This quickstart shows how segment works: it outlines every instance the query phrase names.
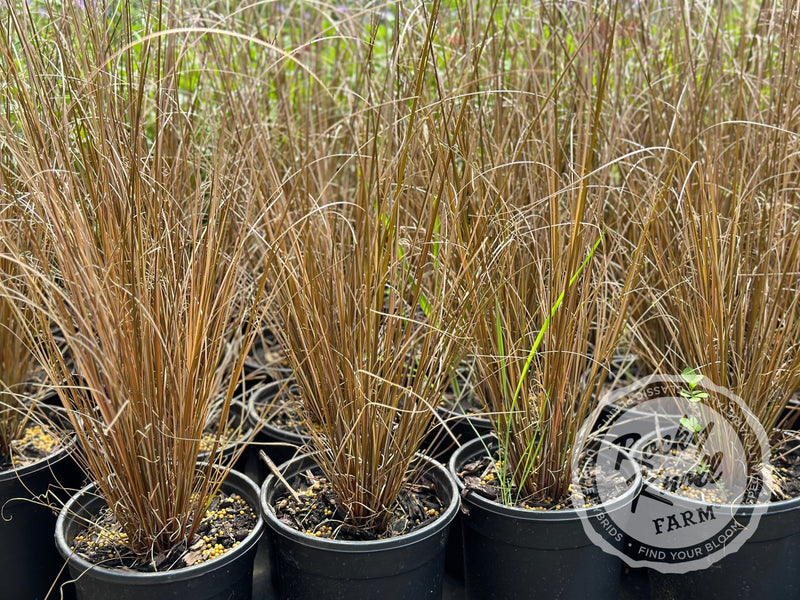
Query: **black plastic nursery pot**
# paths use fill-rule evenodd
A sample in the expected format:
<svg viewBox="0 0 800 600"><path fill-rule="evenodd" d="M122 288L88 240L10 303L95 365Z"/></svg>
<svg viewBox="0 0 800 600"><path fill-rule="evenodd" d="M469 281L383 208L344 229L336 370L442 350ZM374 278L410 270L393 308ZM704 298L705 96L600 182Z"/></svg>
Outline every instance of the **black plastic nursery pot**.
<svg viewBox="0 0 800 600"><path fill-rule="evenodd" d="M539 511L506 506L482 497L472 492L462 493L463 514L462 519L466 597L471 600L526 600L531 598L617 600L619 596L622 563L619 558L603 551L590 540L581 519L599 518L625 509L636 496L641 486L641 474L632 461L628 461L635 477L626 492L607 503L589 508ZM456 476L462 466L483 454L496 443L492 435L469 442L453 454L449 467L462 492L465 484Z"/></svg>
<svg viewBox="0 0 800 600"><path fill-rule="evenodd" d="M248 456L248 472L252 472L257 483L262 484L269 474L269 469L258 457L258 451L263 450L276 465L280 465L296 457L309 440L308 436L274 426L263 414L263 407L267 406L281 392L287 380L277 380L267 384L250 396L246 404L248 423L257 431L250 445Z"/></svg>
<svg viewBox="0 0 800 600"><path fill-rule="evenodd" d="M69 445L35 464L18 469L0 472L0 546L2 553L0 564L0 596L5 600L43 600L58 578L64 562L53 543L53 534L57 516L56 511L42 503L63 503L72 491L81 485L82 475L72 456L74 440ZM52 597L58 598L57 584Z"/></svg>
<svg viewBox="0 0 800 600"><path fill-rule="evenodd" d="M459 507L458 488L443 465L426 457L420 457L426 464L426 472L434 478L440 498L446 508L437 519L408 534L383 540L367 541L348 541L319 538L300 532L277 519L273 503L286 490L274 475L268 477L261 489L261 509L270 532L273 581L279 598L295 600L353 600L358 599L409 600L440 599L443 591L444 551L450 525ZM294 475L304 470L317 468L312 456L303 455L281 466L285 478L290 481Z"/></svg>
<svg viewBox="0 0 800 600"><path fill-rule="evenodd" d="M800 598L800 497L784 501L771 503L766 512L761 515L758 525L753 534L738 551L730 554L704 569L681 574L664 574L651 569L649 574L651 598L661 600L678 600L695 597L701 592L703 600L728 600L760 598ZM749 519L753 506L730 505L722 508L742 521Z"/></svg>
<svg viewBox="0 0 800 600"><path fill-rule="evenodd" d="M98 513L105 501L93 494L94 484L90 484L73 496L59 514L55 532L56 545L67 563L76 588L77 600L149 600L169 598L199 600L248 600L252 597L253 570L257 544L263 533L263 520L260 515L253 530L240 544L217 558L190 567L157 573L136 572L105 568L91 563L71 551L70 546L88 518ZM227 493L238 493L256 510L258 505L258 489L252 480L237 471L230 471L221 489Z"/></svg>
<svg viewBox="0 0 800 600"><path fill-rule="evenodd" d="M700 566L684 573L665 573L648 568L651 593L653 600L675 600L697 596L700 589L704 600L729 600L757 598L800 598L800 497L762 504L718 504L676 495L645 482L642 492L671 501L680 508L678 512L688 511L693 514L708 513L710 504L716 519L721 523L719 534L701 545L722 552L722 558L717 554L714 559L699 560ZM729 529L722 531L726 523L735 524L749 534L743 543L735 538L733 542L725 539ZM643 439L641 446L648 444L653 438Z"/></svg>
<svg viewBox="0 0 800 600"><path fill-rule="evenodd" d="M244 365L246 370L253 376L261 376L268 380L280 380L292 377L293 375L293 371L290 367L283 365L262 365L248 358L245 361Z"/></svg>

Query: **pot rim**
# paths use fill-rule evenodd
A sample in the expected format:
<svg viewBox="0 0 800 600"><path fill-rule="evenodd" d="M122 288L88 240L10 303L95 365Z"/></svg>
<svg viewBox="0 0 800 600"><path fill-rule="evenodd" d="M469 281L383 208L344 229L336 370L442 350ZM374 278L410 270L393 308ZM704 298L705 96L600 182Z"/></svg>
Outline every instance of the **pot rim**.
<svg viewBox="0 0 800 600"><path fill-rule="evenodd" d="M633 501L640 491L643 483L641 471L638 464L624 448L615 447L608 442L600 441L626 456L635 473L635 479L632 485L622 494L608 501L589 507L539 511L504 505L474 493L464 493L465 486L461 478L457 476L457 467L470 457L482 453L487 443L493 443L497 437L492 433L470 441L466 443L454 452L449 462L449 471L456 482L464 500L475 504L485 510L496 514L524 520L548 522L567 521L590 518L596 515L612 513ZM480 446L479 452L474 451Z"/></svg>
<svg viewBox="0 0 800 600"><path fill-rule="evenodd" d="M627 414L631 415L651 418L652 417L659 417L667 419L673 418L678 419L683 415L677 412L664 414L640 409L635 405L631 407L620 406L618 402L614 400L602 404L601 409L609 408L613 408L617 410L622 414Z"/></svg>
<svg viewBox="0 0 800 600"><path fill-rule="evenodd" d="M57 450L33 463L20 468L16 468L12 467L6 470L0 471L0 483L13 480L17 480L31 474L45 469L49 469L52 465L65 459L72 454L76 447L77 441L76 437L73 435L66 444L60 446ZM0 504L1 509L3 504Z"/></svg>
<svg viewBox="0 0 800 600"><path fill-rule="evenodd" d="M436 460L423 454L417 454L418 459L427 463L442 476L441 479L447 482L450 488L451 498L445 509L433 522L424 525L407 534L380 540L341 540L315 537L301 532L277 519L273 506L268 502L267 495L271 492L273 487L284 487L271 472L261 487L259 495L259 505L267 525L277 534L309 547L351 554L370 553L395 549L436 535L448 526L456 516L460 505L458 488L447 468ZM316 465L312 454L303 454L282 464L278 469L283 473L297 465L308 463Z"/></svg>
<svg viewBox="0 0 800 600"><path fill-rule="evenodd" d="M236 560L249 549L255 546L261 537L264 527L264 521L258 509L258 489L254 482L244 474L231 469L221 489L238 487L244 488L248 493L246 499L256 513L257 521L253 529L239 545L230 549L219 557L188 567L160 572L125 571L104 567L88 561L72 550L65 536L65 531L69 523L74 522L73 509L81 499L91 495L86 504L94 504L105 501L101 496L90 494L96 483L90 483L71 496L58 515L55 532L56 547L66 563L80 570L81 576L90 571L92 577L100 580L124 583L128 585L150 585L158 583L176 582L190 579L201 573L208 573L225 567ZM80 505L77 510L83 509L85 505ZM235 485L231 480L232 474Z"/></svg>
<svg viewBox="0 0 800 600"><path fill-rule="evenodd" d="M63 443L55 451L48 455L39 459L32 463L19 468L11 467L5 470L0 471L0 483L6 482L12 480L17 480L23 477L45 469L49 469L52 465L65 459L73 453L77 447L77 437L73 431L72 435L64 435ZM39 404L37 408L41 410L52 411L58 413L65 413L64 409L58 406L45 404ZM0 509L2 509L2 503L0 503Z"/></svg>

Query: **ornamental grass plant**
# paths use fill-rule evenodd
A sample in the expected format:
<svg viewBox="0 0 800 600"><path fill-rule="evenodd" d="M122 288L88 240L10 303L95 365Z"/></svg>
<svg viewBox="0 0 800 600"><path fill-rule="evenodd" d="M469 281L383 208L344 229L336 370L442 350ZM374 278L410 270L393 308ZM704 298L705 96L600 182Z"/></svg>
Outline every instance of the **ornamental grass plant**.
<svg viewBox="0 0 800 600"><path fill-rule="evenodd" d="M380 33L390 38L368 40L375 51L359 76L364 80L361 106L351 114L348 126L356 148L345 154L312 156L313 163L337 164L334 174L321 189L305 190L298 202L310 197L310 210L297 226L284 234L267 228L265 235L280 251L271 275L276 295L275 332L282 340L298 384L300 400L311 438L310 451L334 491L342 522L372 539L388 535L398 496L421 475L416 455L436 416L436 409L466 348L464 336L472 297L460 271L451 271L442 200L447 193L445 138L435 127L442 105L422 85L437 71L431 41L435 37L438 1ZM282 185L282 202L295 202L294 185ZM409 73L401 68L409 55L414 57Z"/></svg>
<svg viewBox="0 0 800 600"><path fill-rule="evenodd" d="M638 278L642 246L626 238L607 215L622 196L632 193L624 183L613 183L618 160L612 159L609 129L620 124L605 120L607 99L618 94L617 61L628 59L619 51L616 4L606 12L576 5L568 14L543 4L526 16L541 29L542 35L527 42L511 37L502 42L519 44L498 51L540 68L503 75L503 102L491 91L480 92L459 140L471 158L462 185L449 208L455 227L449 231L452 246L461 250L457 268L469 263L468 274L481 281L473 306L475 322L471 334L478 374L476 387L494 427L498 446L496 481L501 493L497 500L509 505L556 506L568 502L576 461L572 454L578 431L595 408L613 356L628 323L629 307ZM647 213L643 211L639 235L647 236ZM647 206L653 190L638 199Z"/></svg>
<svg viewBox="0 0 800 600"><path fill-rule="evenodd" d="M308 219L296 234L288 236L285 261L276 275L277 318L276 331L283 340L298 386L300 401L311 439L310 450L334 491L345 523L377 536L384 535L399 494L414 480L413 462L434 419L436 408L462 355L463 342L452 332L445 332L436 323L460 317L461 303L452 297L451 282L442 276L434 286L423 286L423 277L438 278L432 248L436 241L424 242L425 226L433 229L434 217L415 227L409 245L400 250L399 230L379 214L364 214L357 239L342 217L322 209L319 215ZM397 258L413 247L414 255ZM425 312L418 309L424 293Z"/></svg>
<svg viewBox="0 0 800 600"><path fill-rule="evenodd" d="M8 201L25 203L27 217L19 244L7 243L3 259L11 262L27 288L24 295L6 284L2 293L13 298L17 316L29 315L21 334L58 386L58 393L80 442L79 460L125 534L125 543L144 567L154 570L175 561L163 559L190 541L233 461L216 452L225 442L227 418L244 359L264 308L264 278L256 278L244 268L250 229L252 174L243 172L249 145L239 103L248 99L243 85L237 97L223 92L234 84L227 72L213 69L213 58L220 49L206 27L175 29L192 18L175 3L44 4L44 18L20 3L19 11L7 11L0 33L4 103L0 125L5 173L12 173L24 194ZM198 466L204 429L214 408L220 415L213 431L212 461ZM57 326L75 363L66 362L50 324Z"/></svg>
<svg viewBox="0 0 800 600"><path fill-rule="evenodd" d="M660 27L636 36L640 78L632 78L634 114L639 115L628 139L665 147L648 169L670 191L657 199L647 251L632 345L647 371L680 374L687 366L740 397L773 441L779 440L777 427L792 427L797 414L785 411L800 382L798 279L800 267L796 181L800 129L797 82L800 77L800 26L797 2L777 6L730 3L716 5L668 6L660 11L641 7L649 22L674 22L669 34ZM750 474L761 460L756 438L742 430ZM640 214L638 206L626 203L628 214ZM661 53L644 53L646 46L662 47ZM634 190L642 187L635 177L628 177Z"/></svg>

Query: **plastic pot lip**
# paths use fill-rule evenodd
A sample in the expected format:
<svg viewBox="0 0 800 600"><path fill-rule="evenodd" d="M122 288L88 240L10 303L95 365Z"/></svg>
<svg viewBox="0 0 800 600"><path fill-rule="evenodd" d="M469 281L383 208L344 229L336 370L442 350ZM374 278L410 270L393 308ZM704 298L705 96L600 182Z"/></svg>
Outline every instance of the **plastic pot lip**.
<svg viewBox="0 0 800 600"><path fill-rule="evenodd" d="M67 443L51 454L38 460L33 463L17 469L11 468L4 471L0 471L0 483L13 480L15 481L40 471L49 469L55 464L68 458L75 449L77 444L77 440L75 436L72 436Z"/></svg>
<svg viewBox="0 0 800 600"><path fill-rule="evenodd" d="M268 422L262 419L255 409L255 404L262 398L271 394L275 396L280 388L286 381L286 379L282 379L273 381L265 385L250 396L245 406L246 416L253 429L258 424L261 430L269 431L274 437L292 442L297 446L301 446L309 441L310 437L275 427Z"/></svg>
<svg viewBox="0 0 800 600"><path fill-rule="evenodd" d="M783 500L755 505L735 503L730 503L716 504L723 512L735 515L747 516L757 511L763 516L783 513L800 510L800 495ZM698 503L696 504L706 506L708 502L701 502L686 496L681 496L668 491L659 489L659 492L665 496L679 499L680 504L688 505ZM647 443L656 438L657 433L655 432L642 438L632 446L631 450L635 452L639 450ZM648 485L645 481L642 485Z"/></svg>
<svg viewBox="0 0 800 600"><path fill-rule="evenodd" d="M263 533L264 521L257 506L258 490L256 485L249 477L232 469L221 488L242 487L249 491L247 499L257 515L257 521L252 531L238 546L229 550L217 558L184 568L160 572L134 572L108 568L90 562L71 550L64 535L67 525L73 520L71 514L78 501L90 496L89 500L102 501L101 497L91 494L96 482L88 484L73 495L59 513L56 524L55 541L58 551L71 567L81 571L81 576L89 571L92 578L104 581L115 582L131 586L175 582L187 580L197 576L221 569L237 560L257 543Z"/></svg>
<svg viewBox="0 0 800 600"><path fill-rule="evenodd" d="M267 497L278 479L271 473L262 485L259 496L260 509L267 525L276 534L307 547L341 553L364 554L390 550L411 545L436 535L449 526L459 510L460 503L458 489L454 480L446 467L434 459L422 454L418 454L419 459L425 461L440 473L441 479L447 482L450 488L451 498L443 513L434 521L407 534L381 540L340 540L314 537L303 533L281 522L275 514L274 507L269 504ZM316 465L312 454L303 454L282 464L279 468L282 473L289 471L297 465L309 463Z"/></svg>
<svg viewBox="0 0 800 600"><path fill-rule="evenodd" d="M20 468L11 468L0 472L0 483L12 480L16 480L40 471L51 468L55 464L69 457L77 447L77 438L74 434L67 439L65 444L61 445L58 449L49 455L42 458L33 463ZM63 408L56 406L42 405L43 409L56 412L64 412Z"/></svg>
<svg viewBox="0 0 800 600"><path fill-rule="evenodd" d="M463 501L479 506L484 510L502 516L528 521L536 521L548 523L563 521L574 521L603 514L607 514L619 509L633 501L640 491L642 486L642 477L638 463L632 460L625 449L615 449L628 456L636 471L636 479L626 492L610 501L587 508L575 508L545 511L540 511L508 506L490 500L474 493L470 493L463 496ZM496 439L494 434L491 434L469 441L454 452L449 462L449 470L452 478L456 481L459 491L463 492L466 487L457 475L458 466L464 463L466 459L479 454L475 450L483 451L483 446L493 444Z"/></svg>

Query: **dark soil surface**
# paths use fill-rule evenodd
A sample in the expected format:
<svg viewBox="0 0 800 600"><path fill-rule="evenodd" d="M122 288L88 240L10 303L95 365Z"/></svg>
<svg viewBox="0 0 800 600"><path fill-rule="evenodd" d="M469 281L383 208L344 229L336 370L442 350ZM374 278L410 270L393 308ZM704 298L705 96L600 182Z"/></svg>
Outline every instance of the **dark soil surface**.
<svg viewBox="0 0 800 600"><path fill-rule="evenodd" d="M11 456L0 456L0 471L28 466L53 454L63 447L63 438L53 433L45 426L38 424L32 424L25 428L19 438L11 442Z"/></svg>
<svg viewBox="0 0 800 600"><path fill-rule="evenodd" d="M278 498L276 505L276 514L283 523L306 534L326 538L344 540L370 540L385 539L402 535L410 532L437 518L445 509L437 494L435 482L423 475L417 483L408 486L402 493L392 510L392 514L388 528L382 532L367 531L345 523L344 516L330 484L318 471L306 470L288 482L296 493L296 498L288 493Z"/></svg>
<svg viewBox="0 0 800 600"><path fill-rule="evenodd" d="M773 473L779 485L779 491L773 492L772 501L777 501L792 498L796 498L800 497L800 439L793 438L789 438L787 442L781 446L774 448L771 463L774 469Z"/></svg>
<svg viewBox="0 0 800 600"><path fill-rule="evenodd" d="M196 534L189 544L181 543L168 553L162 553L143 557L135 555L126 545L127 536L110 510L106 507L91 526L79 532L74 539L72 549L91 563L110 568L142 572L161 572L191 566L218 557L237 545L249 535L258 520L253 508L237 494L230 495L220 494L212 502Z"/></svg>
<svg viewBox="0 0 800 600"><path fill-rule="evenodd" d="M482 455L477 458L462 465L458 475L465 485L465 491L471 491L494 502L502 503L501 489L498 483L501 473L497 455L492 456ZM623 494L629 489L629 485L620 473L600 473L595 466L583 470L578 483L580 488L577 492L583 499L585 508L603 502L597 493L596 478L604 478L604 489L613 490L609 496L616 497ZM524 508L534 510L558 510L575 508L572 497L576 493L570 484L569 493L559 498L550 497L535 501L530 499L522 498L514 505L518 508ZM517 490L516 486L511 486L511 496L516 496ZM604 497L606 502L610 497Z"/></svg>
<svg viewBox="0 0 800 600"><path fill-rule="evenodd" d="M774 494L772 500L775 501L788 498L795 498L800 497L800 455L796 452L786 456L781 456L773 459L772 463L776 470L776 474L780 479L780 490L782 495Z"/></svg>
<svg viewBox="0 0 800 600"><path fill-rule="evenodd" d="M724 494L724 486L720 484L719 489L709 485L709 481L714 482L713 464L710 470L692 446L680 450L672 449L667 456L668 461L662 462L659 470L650 470L644 465L642 469L645 480L669 492L690 497L702 497L704 501L722 504L741 501L739 498L731 498ZM800 440L788 437L786 442L773 448L769 469L774 483L770 501L773 502L800 497Z"/></svg>
<svg viewBox="0 0 800 600"><path fill-rule="evenodd" d="M260 403L256 403L254 407L256 411L264 422L277 429L303 436L308 436L309 432L302 416L299 398L290 390L278 394L275 398L268 402Z"/></svg>

